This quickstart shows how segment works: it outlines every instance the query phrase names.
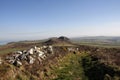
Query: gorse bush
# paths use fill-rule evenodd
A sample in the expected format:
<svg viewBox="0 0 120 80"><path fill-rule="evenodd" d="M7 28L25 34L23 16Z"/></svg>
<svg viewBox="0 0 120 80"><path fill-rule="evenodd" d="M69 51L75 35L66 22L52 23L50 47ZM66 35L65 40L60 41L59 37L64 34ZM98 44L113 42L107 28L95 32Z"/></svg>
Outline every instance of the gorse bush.
<svg viewBox="0 0 120 80"><path fill-rule="evenodd" d="M116 73L113 68L110 67L105 65L102 63L100 63L98 59L94 56L94 57L90 55L86 55L82 57L82 65L84 69L85 74L88 78L90 80L119 80L120 78L117 77L119 79L114 79L116 78Z"/></svg>

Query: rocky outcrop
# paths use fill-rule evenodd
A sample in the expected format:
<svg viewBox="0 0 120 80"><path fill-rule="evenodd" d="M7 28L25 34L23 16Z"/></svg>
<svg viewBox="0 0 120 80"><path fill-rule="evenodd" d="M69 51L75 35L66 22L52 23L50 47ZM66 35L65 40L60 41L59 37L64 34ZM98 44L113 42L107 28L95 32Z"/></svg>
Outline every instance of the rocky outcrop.
<svg viewBox="0 0 120 80"><path fill-rule="evenodd" d="M69 42L70 40L70 39L64 36L62 36L58 38L59 40Z"/></svg>
<svg viewBox="0 0 120 80"><path fill-rule="evenodd" d="M6 57L6 61L9 62L9 63L19 67L20 66L24 65L26 64L22 64L26 62L29 63L26 65L32 64L34 64L35 61L38 61L39 63L43 62L41 61L44 60L51 54L53 54L53 47L51 46L46 46L36 47L36 46L33 48L29 48L31 49L21 51L17 51L13 53L9 56ZM0 61L1 63L1 59Z"/></svg>

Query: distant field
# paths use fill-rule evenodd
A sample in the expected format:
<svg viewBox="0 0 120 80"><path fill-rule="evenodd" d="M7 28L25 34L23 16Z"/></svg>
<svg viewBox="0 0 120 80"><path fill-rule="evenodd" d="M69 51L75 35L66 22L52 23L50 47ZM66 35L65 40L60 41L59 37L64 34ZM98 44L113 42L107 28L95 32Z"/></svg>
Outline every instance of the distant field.
<svg viewBox="0 0 120 80"><path fill-rule="evenodd" d="M73 42L77 44L84 45L94 46L103 47L111 47L109 48L113 47L118 48L120 47L120 37L108 37L102 36L99 36L95 37L83 37L77 38L73 38L72 41Z"/></svg>
<svg viewBox="0 0 120 80"><path fill-rule="evenodd" d="M111 47L116 48L120 48L120 43L108 43L96 42L74 42L75 44L84 45L93 46L102 47L113 48Z"/></svg>

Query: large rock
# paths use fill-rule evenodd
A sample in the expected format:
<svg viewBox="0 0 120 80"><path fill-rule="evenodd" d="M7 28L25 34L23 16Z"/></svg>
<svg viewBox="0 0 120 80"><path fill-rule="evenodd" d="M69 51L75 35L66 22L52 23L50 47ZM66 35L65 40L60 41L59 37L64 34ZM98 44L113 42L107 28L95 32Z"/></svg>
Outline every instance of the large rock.
<svg viewBox="0 0 120 80"><path fill-rule="evenodd" d="M20 66L22 66L22 62L21 62L17 60L12 64L19 67Z"/></svg>

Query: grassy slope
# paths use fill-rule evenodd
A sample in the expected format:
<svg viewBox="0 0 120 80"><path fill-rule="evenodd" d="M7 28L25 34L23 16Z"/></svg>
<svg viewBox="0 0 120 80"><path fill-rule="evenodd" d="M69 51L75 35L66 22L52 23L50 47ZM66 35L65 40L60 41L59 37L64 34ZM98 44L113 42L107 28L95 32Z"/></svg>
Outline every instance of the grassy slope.
<svg viewBox="0 0 120 80"><path fill-rule="evenodd" d="M62 58L59 59L57 64L53 65L52 64L52 69L45 74L51 74L48 76L55 76L50 79L52 80L118 80L120 79L120 75L119 74L120 70L115 69L115 68L108 65L105 65L99 61L96 57L92 57L89 53L90 52L83 52L79 53L79 52L75 54L71 53L68 54ZM46 80L49 78L45 79Z"/></svg>

